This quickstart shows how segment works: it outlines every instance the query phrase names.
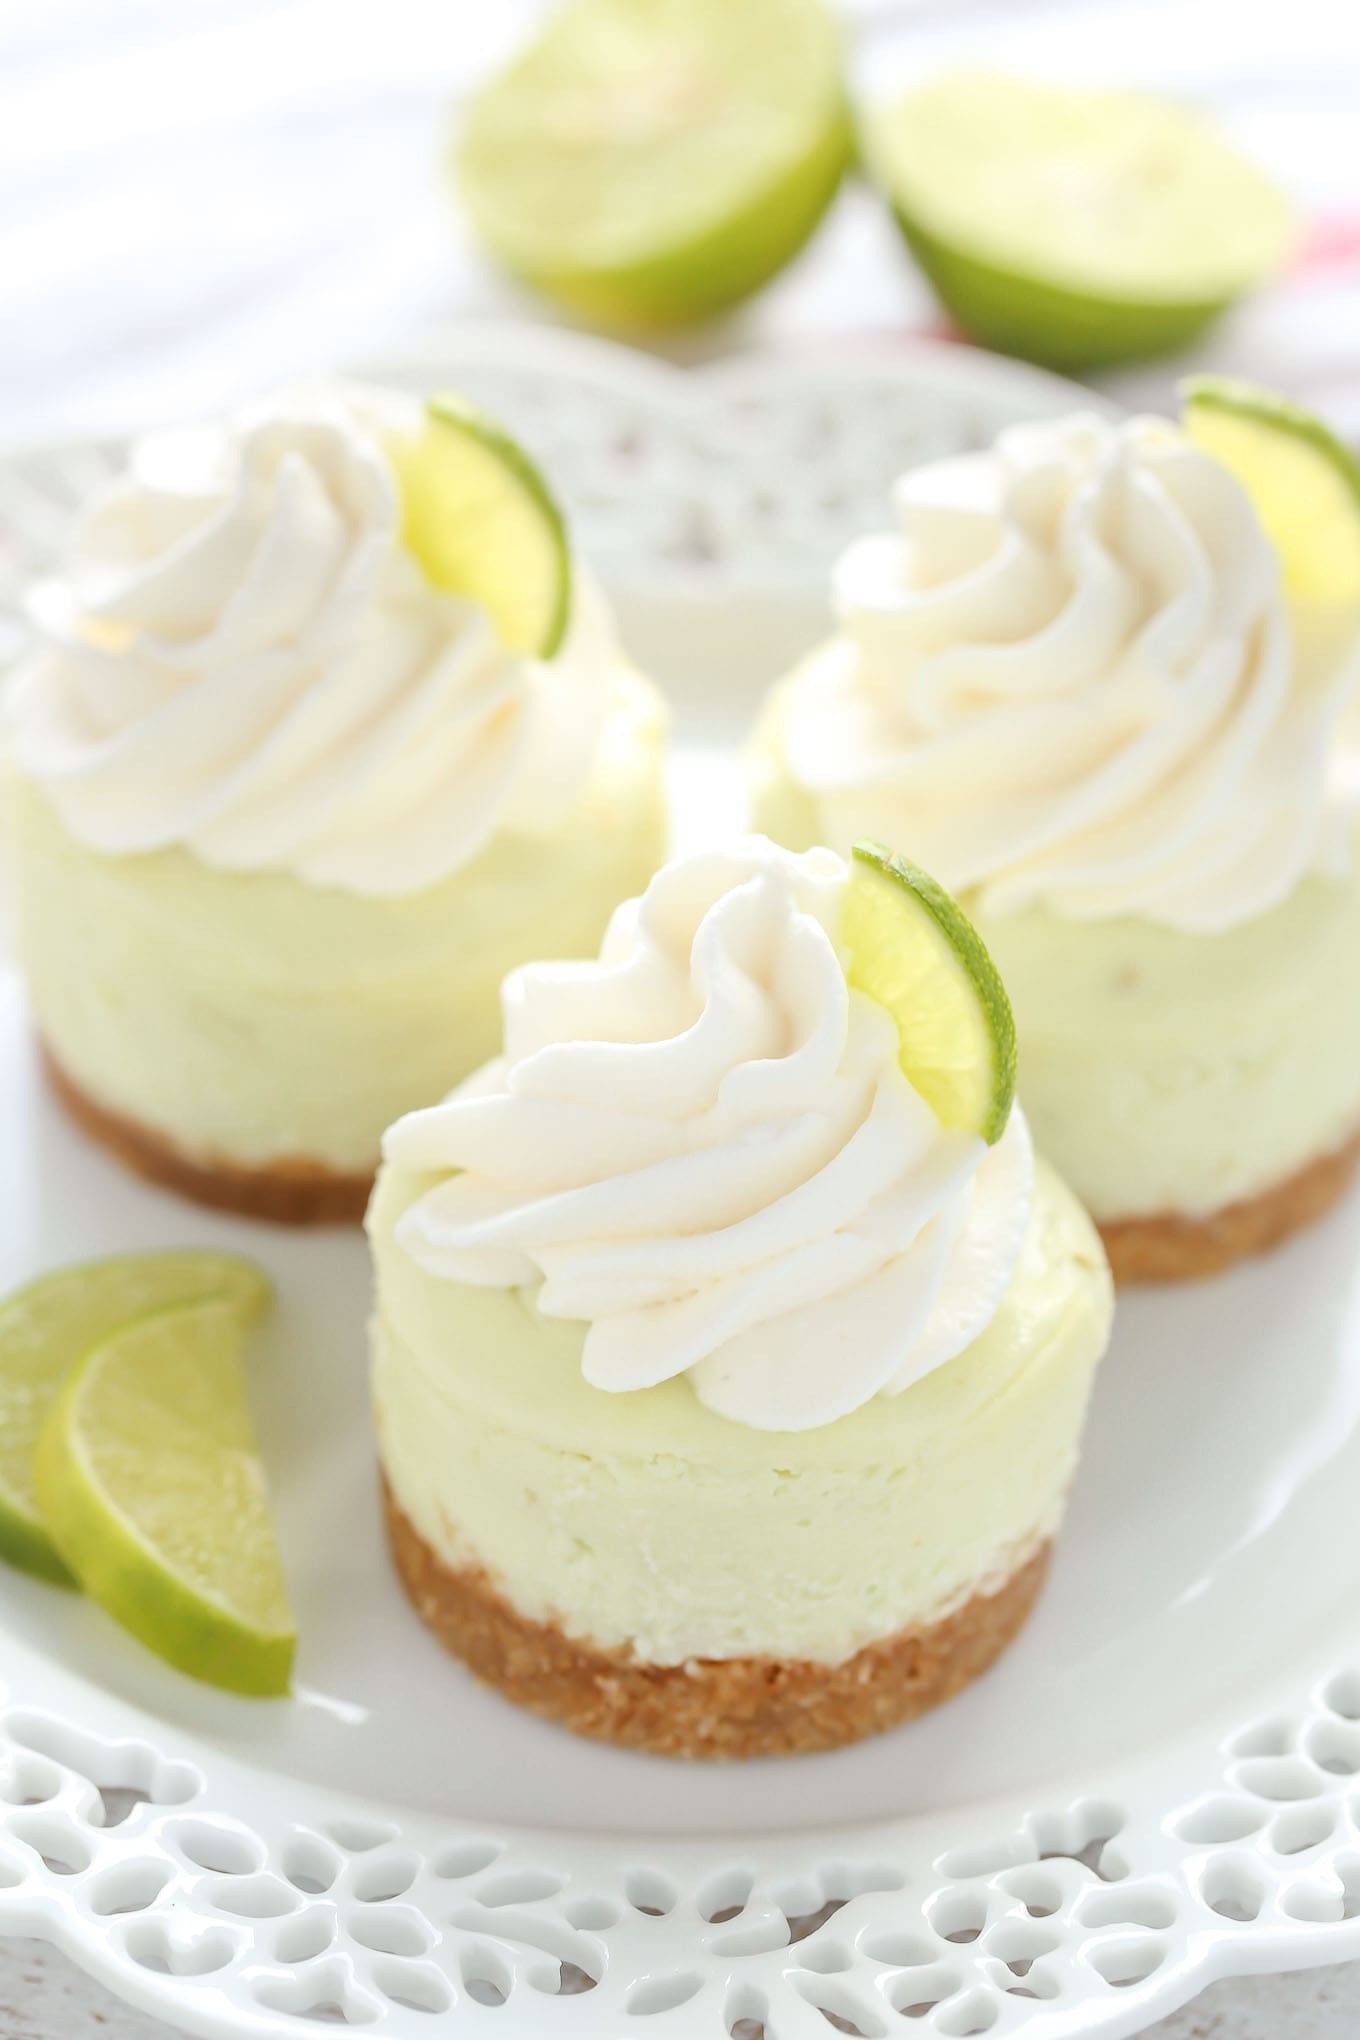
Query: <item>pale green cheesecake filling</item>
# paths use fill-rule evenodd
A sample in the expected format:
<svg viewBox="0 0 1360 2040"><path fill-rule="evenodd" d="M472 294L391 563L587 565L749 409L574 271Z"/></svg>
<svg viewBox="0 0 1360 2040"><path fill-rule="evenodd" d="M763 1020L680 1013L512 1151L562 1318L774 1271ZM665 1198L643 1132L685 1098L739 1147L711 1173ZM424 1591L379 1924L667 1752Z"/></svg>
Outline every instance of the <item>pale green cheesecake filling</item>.
<svg viewBox="0 0 1360 2040"><path fill-rule="evenodd" d="M1003 976L1017 1021L1020 1094L1038 1147L1099 1221L1170 1214L1196 1218L1266 1191L1343 1145L1360 1127L1360 877L1354 864L1345 876L1304 876L1281 904L1218 933L1187 932L1127 914L1106 920L1069 920L1042 906L988 914L967 893L961 897ZM795 850L835 838L814 794L796 782L784 742L795 682L784 682L768 700L753 750L754 825Z"/></svg>
<svg viewBox="0 0 1360 2040"><path fill-rule="evenodd" d="M500 1040L499 984L524 958L593 955L616 902L642 887L665 855L664 717L651 684L623 670L613 686L589 779L559 829L548 836L502 830L450 878L409 894L378 898L280 873L215 870L185 848L115 857L78 843L39 789L16 770L7 780L8 862L31 1005L42 1037L67 1074L94 1102L158 1134L188 1155L255 1166L300 1157L348 1174L376 1168L382 1132L395 1118L438 1097L495 1052Z"/></svg>
<svg viewBox="0 0 1360 2040"><path fill-rule="evenodd" d="M651 1664L765 1655L838 1664L869 1643L941 1618L976 1594L996 1587L1058 1529L1073 1472L1091 1379L1108 1337L1113 1295L1102 1249L1084 1212L1048 1168L1038 1168L1031 1220L1010 1287L986 1331L963 1353L896 1396L878 1396L837 1421L800 1433L761 1431L706 1410L683 1375L652 1388L608 1394L582 1378L583 1323L541 1315L532 1290L462 1285L425 1271L393 1238L400 1215L439 1178L388 1168L381 1175L368 1220L377 1278L373 1384L381 1460L397 1506L449 1568L480 1569L520 1615Z"/></svg>

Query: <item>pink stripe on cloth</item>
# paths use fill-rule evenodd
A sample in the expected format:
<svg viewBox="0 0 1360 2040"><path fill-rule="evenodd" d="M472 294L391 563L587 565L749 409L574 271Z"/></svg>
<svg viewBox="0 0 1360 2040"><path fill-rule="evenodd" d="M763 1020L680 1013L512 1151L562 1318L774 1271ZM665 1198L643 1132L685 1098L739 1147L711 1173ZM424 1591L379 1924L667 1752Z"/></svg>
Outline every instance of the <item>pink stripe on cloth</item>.
<svg viewBox="0 0 1360 2040"><path fill-rule="evenodd" d="M1310 276L1360 263L1360 214L1325 216L1312 222L1305 232L1302 244L1291 266L1291 276Z"/></svg>

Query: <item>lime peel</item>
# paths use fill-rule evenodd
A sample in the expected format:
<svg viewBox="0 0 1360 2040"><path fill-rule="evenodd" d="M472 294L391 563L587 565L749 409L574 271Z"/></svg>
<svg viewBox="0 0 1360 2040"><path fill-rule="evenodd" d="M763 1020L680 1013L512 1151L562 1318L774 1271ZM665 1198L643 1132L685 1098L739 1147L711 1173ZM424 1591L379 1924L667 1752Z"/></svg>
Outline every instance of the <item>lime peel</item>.
<svg viewBox="0 0 1360 2040"><path fill-rule="evenodd" d="M162 1308L126 1323L97 1345L71 1376L43 1426L34 1463L39 1500L54 1543L91 1598L148 1647L189 1675L239 1693L265 1697L287 1692L296 1645L239 1358L246 1328L234 1303L214 1298Z"/></svg>
<svg viewBox="0 0 1360 2040"><path fill-rule="evenodd" d="M572 564L565 517L546 479L528 453L495 422L454 394L444 392L429 399L422 431L390 448L403 502L403 539L436 589L474 601L487 611L501 641L512 651L547 660L559 650L567 630L572 606Z"/></svg>
<svg viewBox="0 0 1360 2040"><path fill-rule="evenodd" d="M1282 396L1235 378L1204 376L1184 380L1180 390L1186 431L1191 440L1229 469L1244 488L1279 555L1286 592L1301 605L1360 606L1360 462L1319 418Z"/></svg>
<svg viewBox="0 0 1360 2040"><path fill-rule="evenodd" d="M891 1011L898 1025L902 1071L946 1127L968 1132L993 1145L1004 1133L1014 1099L1017 1053L1013 1015L1004 986L982 939L955 900L928 874L875 842L855 844L842 921L848 983Z"/></svg>
<svg viewBox="0 0 1360 2040"><path fill-rule="evenodd" d="M76 1584L42 1523L33 1474L33 1455L44 1421L72 1370L97 1342L123 1322L163 1305L219 1295L233 1302L244 1324L262 1314L270 1294L268 1280L251 1262L220 1252L183 1250L154 1254L125 1255L58 1270L41 1277L0 1301L0 1558L47 1581L70 1586Z"/></svg>
<svg viewBox="0 0 1360 2040"><path fill-rule="evenodd" d="M851 158L853 141L840 25L824 0L578 0L555 14L520 54L474 98L455 152L458 186L477 233L502 267L588 318L624 328L653 329L703 319L741 300L779 271L806 242L832 199Z"/></svg>
<svg viewBox="0 0 1360 2040"><path fill-rule="evenodd" d="M1280 269L1295 235L1293 208L1271 180L1189 109L1140 94L1086 90L988 71L961 71L931 80L867 116L864 152L922 269L962 329L976 340L1070 372L1183 348L1231 303Z"/></svg>

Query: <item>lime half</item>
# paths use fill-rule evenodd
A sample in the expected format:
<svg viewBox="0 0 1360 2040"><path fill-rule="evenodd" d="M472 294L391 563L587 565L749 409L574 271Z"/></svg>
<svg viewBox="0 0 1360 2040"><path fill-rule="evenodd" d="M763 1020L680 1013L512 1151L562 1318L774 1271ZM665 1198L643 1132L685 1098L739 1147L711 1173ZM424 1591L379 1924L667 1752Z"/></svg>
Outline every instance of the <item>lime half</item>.
<svg viewBox="0 0 1360 2040"><path fill-rule="evenodd" d="M972 1133L993 1145L1004 1131L1015 1096L1016 1040L1010 1002L988 951L957 903L929 875L873 842L855 845L842 927L850 985L893 1012L899 1032L903 1073L946 1127Z"/></svg>
<svg viewBox="0 0 1360 2040"><path fill-rule="evenodd" d="M571 559L564 517L544 477L528 454L495 423L451 394L430 399L422 432L391 448L403 498L405 542L437 589L477 601L489 614L504 645L515 651L546 659L559 648L569 620L571 600Z"/></svg>
<svg viewBox="0 0 1360 2040"><path fill-rule="evenodd" d="M1279 553L1286 591L1300 604L1360 605L1360 462L1318 418L1283 398L1249 384L1225 378L1200 377L1182 385L1185 427L1192 441L1227 467L1244 487L1265 530Z"/></svg>
<svg viewBox="0 0 1360 2040"><path fill-rule="evenodd" d="M245 1332L239 1310L221 1299L167 1308L133 1321L103 1340L73 1374L43 1426L36 1457L37 1488L44 1517L61 1557L95 1601L152 1650L192 1676L246 1695L276 1695L288 1690L295 1640L239 1358Z"/></svg>
<svg viewBox="0 0 1360 2040"><path fill-rule="evenodd" d="M42 1424L75 1365L118 1324L170 1303L219 1296L231 1303L246 1324L263 1311L269 1292L265 1277L249 1263L218 1253L187 1251L117 1258L63 1270L36 1281L0 1303L0 1557L42 1577L69 1585L71 1577L40 1519L33 1473L33 1456Z"/></svg>
<svg viewBox="0 0 1360 2040"><path fill-rule="evenodd" d="M473 101L458 149L458 183L474 225L495 260L592 320L628 327L656 327L696 320L742 299L775 274L803 245L830 202L848 161L851 140L839 29L825 0L580 0L553 16L532 44Z"/></svg>
<svg viewBox="0 0 1360 2040"><path fill-rule="evenodd" d="M1158 100L1125 93L1079 90L983 71L939 77L867 119L864 150L918 261L958 325L975 340L1070 372L1181 349L1230 303L1272 276L1288 253L1293 231L1292 209L1276 186L1192 111Z"/></svg>

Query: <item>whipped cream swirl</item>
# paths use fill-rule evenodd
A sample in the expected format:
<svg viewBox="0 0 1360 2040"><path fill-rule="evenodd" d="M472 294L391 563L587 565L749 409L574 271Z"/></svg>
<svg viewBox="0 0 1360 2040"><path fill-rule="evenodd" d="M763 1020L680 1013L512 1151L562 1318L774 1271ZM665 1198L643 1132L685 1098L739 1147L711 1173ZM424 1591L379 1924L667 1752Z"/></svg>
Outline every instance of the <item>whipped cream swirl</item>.
<svg viewBox="0 0 1360 2040"><path fill-rule="evenodd" d="M459 1283L535 1287L543 1314L587 1321L583 1373L602 1391L639 1391L686 1372L700 1401L719 1415L762 1429L796 1431L829 1423L879 1394L896 1394L961 1352L989 1323L1010 1280L1028 1220L1033 1156L1018 1109L997 1146L944 1128L902 1073L893 1016L847 986L837 943L847 867L828 850L797 857L757 838L735 849L676 861L615 915L596 963L531 965L506 980L504 1054L440 1105L400 1120L384 1141L389 1164L452 1174L417 1199L399 1221L398 1241L426 1270Z"/></svg>
<svg viewBox="0 0 1360 2040"><path fill-rule="evenodd" d="M32 607L46 642L17 678L11 710L19 765L42 784L72 834L94 849L116 855L184 845L209 864L237 871L274 869L367 895L409 894L453 874L501 828L541 834L561 820L589 777L618 654L602 599L579 575L569 636L550 665L508 653L479 605L435 591L400 540L402 510L396 475L384 449L390 434L418 429L413 401L339 387L279 400L214 430L152 436L137 447L129 471L85 515L65 577L38 590Z"/></svg>
<svg viewBox="0 0 1360 2040"><path fill-rule="evenodd" d="M1260 914L1288 895L1305 872L1341 858L1345 815L1333 785L1336 723L1355 679L1354 638L1312 636L1284 602L1278 558L1237 480L1170 425L1142 417L1117 425L1083 415L1004 432L994 450L909 472L896 490L900 530L853 544L838 565L835 594L844 629L794 681L785 744L792 777L817 798L821 829L837 844L868 834L902 846L953 891L974 895L978 912L997 914L1039 902L1068 917L1136 915L1186 930L1216 931Z"/></svg>

